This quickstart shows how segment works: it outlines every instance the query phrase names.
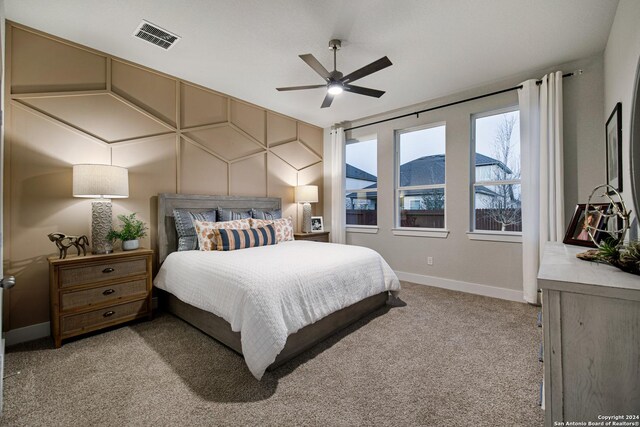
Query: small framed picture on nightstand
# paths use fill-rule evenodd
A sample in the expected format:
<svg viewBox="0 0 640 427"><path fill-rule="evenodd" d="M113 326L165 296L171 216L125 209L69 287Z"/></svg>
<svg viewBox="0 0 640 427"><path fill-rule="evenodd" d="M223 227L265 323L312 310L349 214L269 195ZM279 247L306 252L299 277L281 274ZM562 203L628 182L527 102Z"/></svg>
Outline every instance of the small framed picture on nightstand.
<svg viewBox="0 0 640 427"><path fill-rule="evenodd" d="M312 216L311 219L311 231L314 232L322 232L324 231L323 224L323 217L321 216Z"/></svg>

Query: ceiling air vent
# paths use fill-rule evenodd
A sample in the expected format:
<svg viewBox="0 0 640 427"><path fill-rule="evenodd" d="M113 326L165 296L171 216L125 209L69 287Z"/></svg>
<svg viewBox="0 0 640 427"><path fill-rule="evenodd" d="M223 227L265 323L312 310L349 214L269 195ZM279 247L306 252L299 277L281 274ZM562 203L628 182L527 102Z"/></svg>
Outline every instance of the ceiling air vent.
<svg viewBox="0 0 640 427"><path fill-rule="evenodd" d="M136 30L133 35L137 37L153 44L166 50L170 49L180 38L180 37L149 22L143 20Z"/></svg>

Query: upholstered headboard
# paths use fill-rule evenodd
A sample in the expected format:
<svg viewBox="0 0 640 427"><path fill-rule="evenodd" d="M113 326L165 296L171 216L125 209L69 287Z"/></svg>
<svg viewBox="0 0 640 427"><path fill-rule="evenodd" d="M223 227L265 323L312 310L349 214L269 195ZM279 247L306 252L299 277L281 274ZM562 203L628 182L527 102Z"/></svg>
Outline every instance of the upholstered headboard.
<svg viewBox="0 0 640 427"><path fill-rule="evenodd" d="M258 197L232 196L199 195L160 193L158 197L158 246L157 250L159 263L160 265L170 253L176 251L177 247L177 235L175 227L175 222L173 214L173 210L177 208L182 209L189 209L190 211L197 212L218 208L240 210L248 210L252 208L262 210L272 210L281 209L281 198Z"/></svg>

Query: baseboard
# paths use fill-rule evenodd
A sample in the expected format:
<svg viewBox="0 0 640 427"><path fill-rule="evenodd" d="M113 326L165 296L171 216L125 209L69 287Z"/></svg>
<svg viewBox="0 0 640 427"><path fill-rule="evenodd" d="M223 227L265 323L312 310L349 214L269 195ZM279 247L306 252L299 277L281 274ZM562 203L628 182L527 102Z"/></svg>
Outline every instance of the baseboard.
<svg viewBox="0 0 640 427"><path fill-rule="evenodd" d="M396 274L400 280L418 284L425 285L458 291L501 299L525 303L523 292L510 289L503 288L449 279L411 273L396 271Z"/></svg>
<svg viewBox="0 0 640 427"><path fill-rule="evenodd" d="M50 336L50 322L45 322L37 324L10 330L5 333L5 340L6 346L10 346L24 342L30 341Z"/></svg>

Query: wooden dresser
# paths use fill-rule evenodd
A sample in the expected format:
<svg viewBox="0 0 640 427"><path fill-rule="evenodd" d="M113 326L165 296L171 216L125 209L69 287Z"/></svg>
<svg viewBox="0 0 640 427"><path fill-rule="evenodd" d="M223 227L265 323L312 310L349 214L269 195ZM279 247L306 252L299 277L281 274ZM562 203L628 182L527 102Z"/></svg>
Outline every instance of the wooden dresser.
<svg viewBox="0 0 640 427"><path fill-rule="evenodd" d="M149 249L139 249L125 252L120 251L105 255L70 256L65 259L49 257L50 285L50 302L51 332L57 349L64 339L143 317L151 318L152 259L153 251Z"/></svg>
<svg viewBox="0 0 640 427"><path fill-rule="evenodd" d="M547 242L537 281L543 295L545 425L553 426L555 422L602 422L597 416L609 416L613 415L640 416L640 276L631 275L609 265L579 260L574 256L580 252L585 252L585 248ZM623 421L638 422L638 418L622 419Z"/></svg>
<svg viewBox="0 0 640 427"><path fill-rule="evenodd" d="M301 233L294 233L294 240L305 240L321 242L329 242L329 231L322 231L324 232Z"/></svg>

